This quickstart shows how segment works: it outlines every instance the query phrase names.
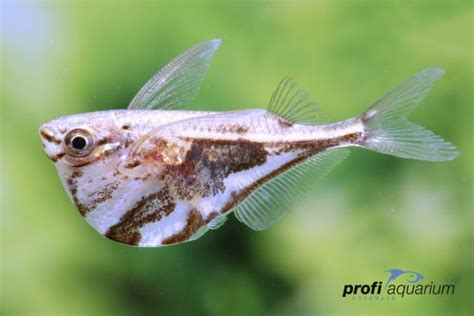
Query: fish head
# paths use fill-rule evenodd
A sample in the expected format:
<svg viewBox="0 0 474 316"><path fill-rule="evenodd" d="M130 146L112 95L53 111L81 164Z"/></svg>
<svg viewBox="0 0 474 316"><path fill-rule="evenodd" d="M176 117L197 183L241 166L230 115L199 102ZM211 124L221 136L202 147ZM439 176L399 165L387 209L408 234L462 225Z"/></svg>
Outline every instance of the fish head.
<svg viewBox="0 0 474 316"><path fill-rule="evenodd" d="M102 166L118 156L127 142L126 134L121 129L117 121L111 112L106 112L89 113L67 116L56 119L42 125L39 130L44 149L48 157L55 163L57 167L63 167L71 169L84 167L93 164Z"/></svg>
<svg viewBox="0 0 474 316"><path fill-rule="evenodd" d="M138 230L144 223L145 214L157 207L162 207L164 212L171 211L175 205L164 189L155 167L153 177L147 166L139 164L128 165L128 159L136 141L147 132L132 112L121 112L121 110L115 110L74 115L53 120L41 126L39 132L46 154L54 163L61 181L70 199L84 219L100 234L110 239L126 244L135 246L140 244L141 236ZM157 211L156 216L150 216L148 220L155 220L163 214Z"/></svg>

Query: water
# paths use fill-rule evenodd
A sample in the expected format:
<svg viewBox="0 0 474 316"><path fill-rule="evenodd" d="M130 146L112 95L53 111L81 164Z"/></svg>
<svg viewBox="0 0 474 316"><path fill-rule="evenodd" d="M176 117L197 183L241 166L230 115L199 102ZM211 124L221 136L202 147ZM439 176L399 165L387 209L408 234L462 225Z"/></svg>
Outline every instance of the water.
<svg viewBox="0 0 474 316"><path fill-rule="evenodd" d="M322 1L298 3L283 2L181 3L124 2L120 3L2 3L1 115L2 147L2 252L1 310L8 315L119 315L142 314L177 315L248 315L383 314L472 315L472 269L466 254L472 253L472 165L473 43L471 2L437 2ZM161 66L190 45L216 36L224 39L196 102L201 109L226 110L265 106L279 79L288 74L297 80L335 121L360 113L386 91L419 70L431 66L444 67L446 75L411 118L456 144L462 153L456 161L439 164L404 160L355 149L350 157L314 188L305 200L294 206L295 211L265 232L253 232L232 217L223 227L194 242L162 249L138 249L116 244L99 236L80 218L61 186L53 167L43 154L36 128L42 123L60 115L125 107L139 88ZM342 300L343 285L387 280L387 269L397 267L422 273L427 282L456 283L456 293L450 297L406 297L402 300L386 301Z"/></svg>

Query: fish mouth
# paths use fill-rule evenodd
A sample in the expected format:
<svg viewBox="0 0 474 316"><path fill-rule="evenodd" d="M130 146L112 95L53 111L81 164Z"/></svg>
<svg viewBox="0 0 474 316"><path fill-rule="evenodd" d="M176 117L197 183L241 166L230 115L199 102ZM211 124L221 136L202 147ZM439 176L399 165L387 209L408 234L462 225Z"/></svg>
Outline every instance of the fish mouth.
<svg viewBox="0 0 474 316"><path fill-rule="evenodd" d="M61 140L56 137L57 134L50 126L44 125L40 127L39 132L40 135L42 139L46 142L54 143L55 144L59 145L61 142Z"/></svg>
<svg viewBox="0 0 474 316"><path fill-rule="evenodd" d="M45 124L40 127L39 132L45 152L48 158L54 162L56 162L62 158L65 154L61 147L61 140L58 136L58 133L50 125Z"/></svg>

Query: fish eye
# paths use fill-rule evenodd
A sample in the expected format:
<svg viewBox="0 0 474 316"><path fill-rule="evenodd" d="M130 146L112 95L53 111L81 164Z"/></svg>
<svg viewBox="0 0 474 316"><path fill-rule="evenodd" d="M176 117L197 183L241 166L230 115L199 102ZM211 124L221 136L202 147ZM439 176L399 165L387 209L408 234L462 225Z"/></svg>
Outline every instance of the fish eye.
<svg viewBox="0 0 474 316"><path fill-rule="evenodd" d="M79 150L80 150L84 149L87 145L87 140L84 136L80 135L76 136L74 136L71 141L71 145L74 149Z"/></svg>
<svg viewBox="0 0 474 316"><path fill-rule="evenodd" d="M65 146L66 151L72 156L77 157L83 157L87 155L92 152L94 146L94 140L92 134L88 130L79 128L75 129L69 131L66 135L64 140Z"/></svg>

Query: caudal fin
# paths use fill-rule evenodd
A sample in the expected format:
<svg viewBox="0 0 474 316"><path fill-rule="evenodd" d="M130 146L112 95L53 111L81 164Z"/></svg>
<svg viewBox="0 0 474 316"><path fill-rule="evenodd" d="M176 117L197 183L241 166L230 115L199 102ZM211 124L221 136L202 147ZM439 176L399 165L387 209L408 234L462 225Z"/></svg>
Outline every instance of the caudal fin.
<svg viewBox="0 0 474 316"><path fill-rule="evenodd" d="M367 139L361 144L367 148L382 153L405 158L433 161L440 161L451 160L457 157L459 153L454 145L444 140L430 131L420 126L408 121L406 117L421 101L429 92L434 84L445 72L439 68L429 68L420 72L396 88L391 91L360 116L366 127L367 131Z"/></svg>

